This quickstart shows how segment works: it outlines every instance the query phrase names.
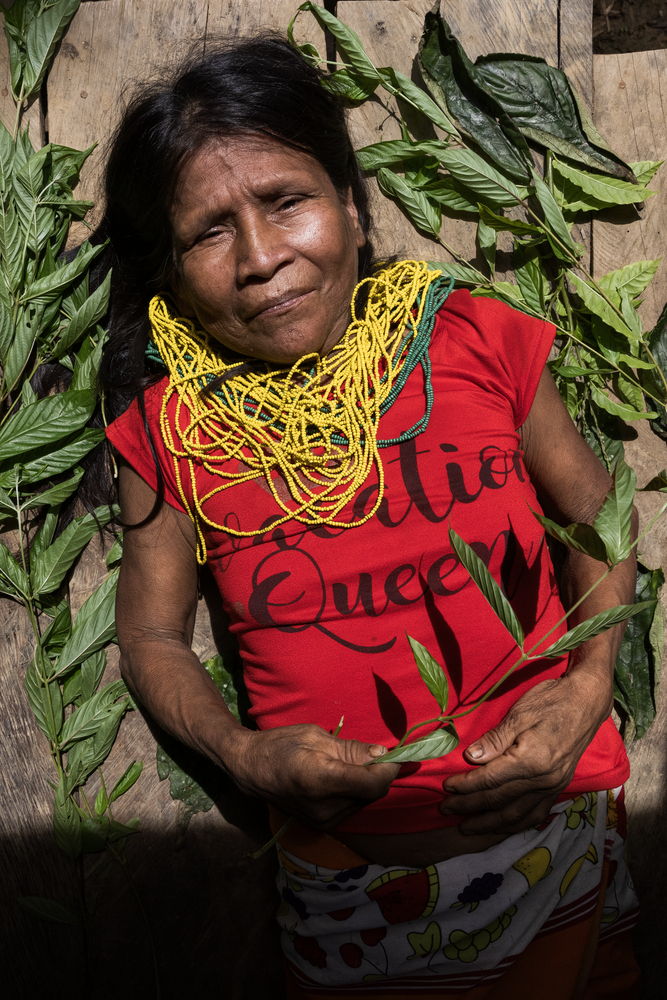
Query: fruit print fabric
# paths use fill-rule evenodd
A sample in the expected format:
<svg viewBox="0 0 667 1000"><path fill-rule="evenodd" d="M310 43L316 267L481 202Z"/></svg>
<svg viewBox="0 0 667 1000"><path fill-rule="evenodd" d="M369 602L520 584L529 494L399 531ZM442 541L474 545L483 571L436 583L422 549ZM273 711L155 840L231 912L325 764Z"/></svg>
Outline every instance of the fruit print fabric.
<svg viewBox="0 0 667 1000"><path fill-rule="evenodd" d="M617 803L606 809L606 793L593 793L555 806L548 821L536 829L512 836L487 852L466 855L421 869L365 865L341 871L307 862L280 850L279 888L282 900L278 914L284 949L300 982L334 986L364 985L372 991L373 984L410 977L447 987L448 981L477 985L496 978L500 969L507 969L537 935L589 918L598 900L600 885L611 871L614 877L606 892L604 934L627 929L636 912L636 901L623 861L623 842L615 826Z"/></svg>

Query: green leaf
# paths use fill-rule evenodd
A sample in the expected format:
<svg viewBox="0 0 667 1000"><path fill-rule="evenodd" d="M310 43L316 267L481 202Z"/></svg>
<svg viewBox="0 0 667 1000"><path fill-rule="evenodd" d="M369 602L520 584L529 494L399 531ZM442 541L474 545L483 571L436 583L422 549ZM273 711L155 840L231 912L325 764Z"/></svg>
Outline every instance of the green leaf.
<svg viewBox="0 0 667 1000"><path fill-rule="evenodd" d="M662 609L657 599L665 578L661 569L649 570L640 565L637 571L636 600L655 599L654 608L646 608L630 620L625 629L615 668L616 696L622 700L635 738L642 738L655 716L656 710L654 694L660 675L662 655L662 642L653 643L653 630L660 631Z"/></svg>
<svg viewBox="0 0 667 1000"><path fill-rule="evenodd" d="M233 672L227 669L219 653L201 663L204 668L214 682L224 701L227 708L238 721L240 717L238 703L238 693L237 684Z"/></svg>
<svg viewBox="0 0 667 1000"><path fill-rule="evenodd" d="M427 196L431 202L447 209L451 212L460 212L476 215L479 210L478 205L473 195L466 194L465 189L450 176L440 174L436 179L424 184L421 188Z"/></svg>
<svg viewBox="0 0 667 1000"><path fill-rule="evenodd" d="M361 168L366 171L374 171L382 167L389 167L402 166L434 156L434 149L440 149L442 144L432 140L421 142L416 142L401 140L393 140L375 143L361 148L354 153Z"/></svg>
<svg viewBox="0 0 667 1000"><path fill-rule="evenodd" d="M359 37L332 14L322 7L310 2L305 2L299 7L297 12L306 11L312 14L321 26L329 31L334 38L342 58L349 68L364 81L375 81L377 86L380 81L379 73L364 51Z"/></svg>
<svg viewBox="0 0 667 1000"><path fill-rule="evenodd" d="M158 777L162 780L169 779L169 788L172 799L182 802L185 810L186 819L196 813L209 811L214 804L213 800L201 787L194 778L183 770L158 743L156 751L156 762Z"/></svg>
<svg viewBox="0 0 667 1000"><path fill-rule="evenodd" d="M590 389L592 398L596 404L608 413L618 417L625 421L631 421L641 419L651 419L654 415L654 411L638 411L633 407L615 400L594 385L590 385Z"/></svg>
<svg viewBox="0 0 667 1000"><path fill-rule="evenodd" d="M75 743L70 749L67 762L68 770L66 779L68 788L70 792L82 785L95 770L102 765L107 758L114 744L121 721L129 706L127 701L120 701L110 708L108 713L93 736Z"/></svg>
<svg viewBox="0 0 667 1000"><path fill-rule="evenodd" d="M71 630L71 612L69 604L65 601L48 626L46 630L42 633L41 644L42 649L46 655L52 657L59 653L68 637Z"/></svg>
<svg viewBox="0 0 667 1000"><path fill-rule="evenodd" d="M509 218L501 214L495 212L484 205L479 205L479 211L480 219L489 227L497 231L506 231L521 235L543 235L542 229L534 224L525 222L521 220Z"/></svg>
<svg viewBox="0 0 667 1000"><path fill-rule="evenodd" d="M80 666L81 688L81 698L85 701L92 697L96 691L104 673L106 666L107 658L105 649L99 649L83 660Z"/></svg>
<svg viewBox="0 0 667 1000"><path fill-rule="evenodd" d="M487 264L491 277L495 272L496 249L497 235L496 231L492 226L488 225L481 214L477 225L476 238L476 243Z"/></svg>
<svg viewBox="0 0 667 1000"><path fill-rule="evenodd" d="M17 901L22 908L35 916L48 921L73 926L77 926L81 923L78 914L67 906L57 900L36 896L18 896Z"/></svg>
<svg viewBox="0 0 667 1000"><path fill-rule="evenodd" d="M663 379L667 380L667 305L665 305L655 326L648 336L648 346L656 366L656 371L647 373L644 377L647 389L652 390L659 399L666 400ZM653 432L664 439L667 439L667 409L663 409L658 418L651 421L651 428ZM658 376L662 373L662 379Z"/></svg>
<svg viewBox="0 0 667 1000"><path fill-rule="evenodd" d="M58 588L91 538L109 522L114 515L114 508L105 506L74 519L48 548L32 561L31 572L32 591L36 596L50 593Z"/></svg>
<svg viewBox="0 0 667 1000"><path fill-rule="evenodd" d="M111 272L108 272L103 281L78 309L72 313L66 326L59 332L57 346L53 354L54 358L60 357L72 348L80 339L87 332L105 316L108 306L110 288ZM65 302L62 307L65 309Z"/></svg>
<svg viewBox="0 0 667 1000"><path fill-rule="evenodd" d="M26 600L30 592L30 583L26 572L16 559L11 555L4 543L0 542L0 594L4 594L13 599Z"/></svg>
<svg viewBox="0 0 667 1000"><path fill-rule="evenodd" d="M434 124L440 128L446 133L459 138L459 134L453 122L443 109L424 91L403 74L390 67L378 68L383 87L391 93L401 98L420 111Z"/></svg>
<svg viewBox="0 0 667 1000"><path fill-rule="evenodd" d="M496 101L522 135L559 155L599 170L630 180L634 179L628 165L608 149L590 121L587 112L562 71L547 64L543 59L529 55L503 54L480 57L473 67L474 82Z"/></svg>
<svg viewBox="0 0 667 1000"><path fill-rule="evenodd" d="M31 496L28 507L49 506L53 507L59 505L69 498L76 490L83 477L85 471L81 468L77 468L72 476L65 480L49 488L38 494Z"/></svg>
<svg viewBox="0 0 667 1000"><path fill-rule="evenodd" d="M547 533L568 547L574 549L602 562L607 562L607 552L604 542L594 527L585 523L573 523L563 527L550 519L533 511L534 516L540 521Z"/></svg>
<svg viewBox="0 0 667 1000"><path fill-rule="evenodd" d="M102 786L97 793L94 804L94 811L97 816L103 815L107 808L109 803L108 797L104 786Z"/></svg>
<svg viewBox="0 0 667 1000"><path fill-rule="evenodd" d="M544 314L547 300L550 290L549 281L542 267L538 253L530 246L526 246L517 241L516 242L514 275L523 297L527 305L538 314Z"/></svg>
<svg viewBox="0 0 667 1000"><path fill-rule="evenodd" d="M377 82L360 78L344 69L338 69L323 78L322 83L325 88L342 100L355 104L364 102L372 96L377 86Z"/></svg>
<svg viewBox="0 0 667 1000"><path fill-rule="evenodd" d="M543 211L545 220L550 228L552 235L547 230L547 237L553 252L557 258L569 263L573 258L581 256L584 247L574 241L562 212L549 188L538 174L533 169L532 178L536 197Z"/></svg>
<svg viewBox="0 0 667 1000"><path fill-rule="evenodd" d="M32 302L45 304L51 302L87 271L92 261L103 249L103 244L95 245L83 243L72 261L62 265L52 272L34 281L23 290L20 299L21 304Z"/></svg>
<svg viewBox="0 0 667 1000"><path fill-rule="evenodd" d="M552 161L554 180L563 207L572 212L596 210L613 205L623 205L642 202L655 193L642 186L614 176L586 171L555 159Z"/></svg>
<svg viewBox="0 0 667 1000"><path fill-rule="evenodd" d="M512 181L505 177L494 167L471 149L455 149L443 148L438 155L439 162L448 169L452 176L481 199L500 206L511 206L521 202L523 193Z"/></svg>
<svg viewBox="0 0 667 1000"><path fill-rule="evenodd" d="M113 802L124 794L135 784L142 772L143 768L143 762L135 761L129 765L129 766L121 777L114 786L109 796L109 803Z"/></svg>
<svg viewBox="0 0 667 1000"><path fill-rule="evenodd" d="M123 682L119 680L109 684L86 700L68 716L63 725L60 737L61 749L66 750L73 744L94 735L108 716L116 711L115 703L121 698L125 698L124 708L128 706L127 691Z"/></svg>
<svg viewBox="0 0 667 1000"><path fill-rule="evenodd" d="M638 344L638 339L621 315L610 305L602 294L595 287L581 279L573 270L567 270L567 276L577 294L588 311L599 318L610 327L620 333L632 344Z"/></svg>
<svg viewBox="0 0 667 1000"><path fill-rule="evenodd" d="M438 662L422 644L408 634L407 638L411 648L413 656L421 677L430 692L436 700L442 713L446 710L448 699L448 679L442 667Z"/></svg>
<svg viewBox="0 0 667 1000"><path fill-rule="evenodd" d="M529 658L532 659L555 658L578 647L589 639L607 630L614 625L624 621L648 607L654 607L655 601L651 600L632 604L615 606L588 619L569 630L559 639L545 650Z"/></svg>
<svg viewBox="0 0 667 1000"><path fill-rule="evenodd" d="M430 236L438 237L441 225L441 217L439 209L431 203L426 195L420 191L411 187L402 177L385 168L380 168L377 173L378 184L383 192L398 202L416 228Z"/></svg>
<svg viewBox="0 0 667 1000"><path fill-rule="evenodd" d="M667 468L662 470L642 487L641 486L641 491L663 491L667 490Z"/></svg>
<svg viewBox="0 0 667 1000"><path fill-rule="evenodd" d="M437 104L448 112L462 131L468 134L485 154L510 177L522 181L528 180L529 150L524 141L498 103L489 94L479 87L474 77L474 68L446 21L434 10L425 15L424 31L419 48L418 61L423 80Z"/></svg>
<svg viewBox="0 0 667 1000"><path fill-rule="evenodd" d="M77 858L81 852L81 818L72 800L65 790L64 782L62 780L56 788L54 797L53 816L53 824L56 843L70 858Z"/></svg>
<svg viewBox="0 0 667 1000"><path fill-rule="evenodd" d="M442 269L444 274L455 279L456 283L476 285L488 280L481 272L471 265L461 264L448 261L447 263L437 262L428 262L441 269Z"/></svg>
<svg viewBox="0 0 667 1000"><path fill-rule="evenodd" d="M37 92L48 69L57 46L79 6L81 0L15 0L13 7L5 11L5 31L8 39L11 73L12 90L14 99L28 101Z"/></svg>
<svg viewBox="0 0 667 1000"><path fill-rule="evenodd" d="M57 682L50 680L42 680L38 667L38 658L43 663L43 670L48 668L48 660L42 655L36 652L26 671L25 678L25 690L38 727L51 742L57 743L62 726L64 706L61 690Z"/></svg>
<svg viewBox="0 0 667 1000"><path fill-rule="evenodd" d="M518 646L523 649L524 633L520 623L513 609L499 586L491 575L487 567L474 551L451 527L449 533L450 542L459 559L482 594L488 602L496 615L515 640Z"/></svg>
<svg viewBox="0 0 667 1000"><path fill-rule="evenodd" d="M598 285L620 305L623 294L632 299L640 295L651 282L661 262L660 258L653 260L642 260L628 264L597 279Z"/></svg>
<svg viewBox="0 0 667 1000"><path fill-rule="evenodd" d="M91 414L95 404L95 397L90 391L67 391L41 399L37 402L24 407L8 419L0 430L0 462L21 460L25 461L26 454L45 445L52 445L81 428Z"/></svg>
<svg viewBox="0 0 667 1000"><path fill-rule="evenodd" d="M396 747L381 756L374 759L371 764L391 762L395 763L416 762L442 757L453 751L459 745L459 740L454 728L451 724L446 727L435 730L423 737L408 744Z"/></svg>
<svg viewBox="0 0 667 1000"><path fill-rule="evenodd" d="M615 467L612 487L608 493L594 521L594 527L604 543L610 565L615 565L627 558L631 551L633 543L632 532L632 517L636 478L634 473L622 458Z"/></svg>
<svg viewBox="0 0 667 1000"><path fill-rule="evenodd" d="M31 452L36 457L31 458L22 466L21 475L22 484L30 484L38 482L46 478L51 478L71 468L84 458L88 453L104 439L104 432L101 428L86 427L65 443L54 449L46 445ZM0 484L7 485L10 477L9 473L0 474Z"/></svg>
<svg viewBox="0 0 667 1000"><path fill-rule="evenodd" d="M115 605L115 593L118 571L114 570L109 575L85 602L77 614L72 633L60 654L55 669L55 676L63 676L76 665L82 662L93 653L100 649L115 637L114 609Z"/></svg>
<svg viewBox="0 0 667 1000"><path fill-rule="evenodd" d="M629 166L632 170L639 184L645 185L649 183L664 161L641 161L637 162L630 162Z"/></svg>

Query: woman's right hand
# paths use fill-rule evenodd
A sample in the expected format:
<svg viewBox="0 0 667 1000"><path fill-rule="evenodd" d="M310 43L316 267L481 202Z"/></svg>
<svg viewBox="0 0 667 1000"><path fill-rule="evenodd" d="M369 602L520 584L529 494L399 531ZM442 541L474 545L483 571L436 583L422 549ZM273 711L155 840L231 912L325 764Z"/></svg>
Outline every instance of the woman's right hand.
<svg viewBox="0 0 667 1000"><path fill-rule="evenodd" d="M368 802L384 796L400 767L392 763L367 765L387 750L382 746L338 738L317 726L304 724L282 727L263 731L237 730L221 756L229 773L243 791L263 798L286 813L317 829L331 828Z"/></svg>

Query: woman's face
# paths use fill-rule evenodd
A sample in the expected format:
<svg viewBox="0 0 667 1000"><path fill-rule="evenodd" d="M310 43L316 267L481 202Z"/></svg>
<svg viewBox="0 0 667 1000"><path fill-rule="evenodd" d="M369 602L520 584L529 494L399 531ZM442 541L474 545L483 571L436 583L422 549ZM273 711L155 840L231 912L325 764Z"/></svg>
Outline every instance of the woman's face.
<svg viewBox="0 0 667 1000"><path fill-rule="evenodd" d="M238 354L281 364L290 363L311 352L326 353L339 341L349 322L349 303L357 278L358 249L365 242L351 194L339 195L323 167L314 158L267 137L253 136L212 143L201 149L182 169L171 214L176 264L173 292L179 309L196 320L215 339Z"/></svg>

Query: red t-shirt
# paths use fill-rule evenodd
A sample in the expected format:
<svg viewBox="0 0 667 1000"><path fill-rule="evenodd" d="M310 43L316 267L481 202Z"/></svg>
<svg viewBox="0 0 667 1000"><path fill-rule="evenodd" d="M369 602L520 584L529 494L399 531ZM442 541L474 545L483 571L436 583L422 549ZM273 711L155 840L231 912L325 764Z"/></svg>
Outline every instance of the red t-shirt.
<svg viewBox="0 0 667 1000"><path fill-rule="evenodd" d="M429 350L435 403L427 429L413 439L380 450L387 485L378 512L363 525L351 528L308 527L292 521L271 529L279 511L261 479L230 488L209 501L212 520L247 529L268 525L263 535L243 539L206 527L207 558L241 654L253 718L259 729L313 722L332 732L344 715L342 736L392 746L410 725L437 715L437 704L419 678L405 635L420 640L445 666L450 682L450 713L466 707L488 689L517 658L517 648L453 553L446 530L451 527L480 554L514 606L531 647L561 618L562 611L543 530L531 511L541 509L524 465L518 430L528 415L553 338L553 328L495 301L457 290L439 311ZM339 828L357 832L408 832L436 828L449 823L437 809L443 800L443 780L468 768L461 751L504 717L516 700L539 680L563 675L567 660L531 662L515 672L483 706L456 722L461 746L445 758L405 766L385 797L363 808ZM617 787L630 773L626 753L613 723L607 719L585 752L566 794ZM136 401L108 430L110 441L151 487L157 488L154 464ZM379 425L378 439L394 439L414 424L424 411L424 378L418 366ZM145 391L146 414L165 481L165 501L181 510L171 456L160 438L158 417L166 380ZM350 505L358 516L372 507L378 484L367 481ZM195 473L200 497L221 482L199 466ZM189 475L184 468L181 477L189 504ZM566 630L561 625L547 642ZM173 396L168 414L174 420Z"/></svg>

